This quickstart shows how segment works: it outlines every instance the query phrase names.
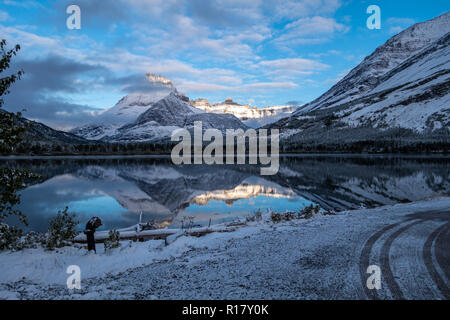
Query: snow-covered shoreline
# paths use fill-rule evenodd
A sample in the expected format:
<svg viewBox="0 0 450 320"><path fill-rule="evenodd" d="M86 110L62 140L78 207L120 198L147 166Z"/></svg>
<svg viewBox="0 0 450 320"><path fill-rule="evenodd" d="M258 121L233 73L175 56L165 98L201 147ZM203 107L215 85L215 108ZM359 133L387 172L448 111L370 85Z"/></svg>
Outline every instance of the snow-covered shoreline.
<svg viewBox="0 0 450 320"><path fill-rule="evenodd" d="M365 298L360 272L361 252L371 236L387 225L416 221L423 222L411 227L411 233L405 233L405 238L397 238L390 249L392 273L401 274L401 287L406 298L443 298L422 264L417 261L416 249L421 247L426 239L422 238L449 221L450 197L442 197L412 203L341 212L333 216L316 216L311 219L294 220L275 224L270 222L251 222L231 232L208 234L199 238L183 236L166 246L163 240L155 240L133 243L123 242L122 247L107 253L103 253L103 245L97 244L98 254L87 254L85 250L69 247L50 252L39 249L0 253L0 298L102 299L143 298L224 298L259 298L263 299L306 298L356 299ZM66 290L67 270L68 265L77 265L81 268L82 290ZM371 264L384 264L381 255L383 235L372 247ZM384 298L397 298L390 292L388 282L378 294ZM438 268L439 275L445 279L446 271Z"/></svg>

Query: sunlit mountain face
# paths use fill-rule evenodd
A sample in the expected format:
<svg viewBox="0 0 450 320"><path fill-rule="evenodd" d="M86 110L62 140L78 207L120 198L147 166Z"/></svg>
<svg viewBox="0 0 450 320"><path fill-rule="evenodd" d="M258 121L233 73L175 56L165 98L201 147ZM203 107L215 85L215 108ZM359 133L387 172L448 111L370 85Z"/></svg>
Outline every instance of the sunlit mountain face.
<svg viewBox="0 0 450 320"><path fill-rule="evenodd" d="M450 170L445 157L376 157L288 156L280 158L280 169L277 175L261 178L258 167L242 165L217 166L197 165L173 165L169 157L153 158L143 158L38 160L7 160L3 165L30 169L44 177L40 182L30 186L21 193L22 201L20 208L28 216L31 230L46 231L48 220L67 205L70 212L76 213L81 229L91 216L101 216L105 229L127 227L137 223L141 217L143 222L153 222L159 227L177 227L187 219L192 219L197 226L246 218L256 210L295 211L315 203L326 209L339 210L421 200L428 197L450 194Z"/></svg>
<svg viewBox="0 0 450 320"><path fill-rule="evenodd" d="M246 105L242 105L233 101L231 97L224 100L226 101L211 104L207 99L197 99L190 102L193 106L206 112L222 114L232 114L238 118L250 127L259 127L271 123L288 116L292 113L297 110L297 105L293 104L270 106L259 108L255 106Z"/></svg>

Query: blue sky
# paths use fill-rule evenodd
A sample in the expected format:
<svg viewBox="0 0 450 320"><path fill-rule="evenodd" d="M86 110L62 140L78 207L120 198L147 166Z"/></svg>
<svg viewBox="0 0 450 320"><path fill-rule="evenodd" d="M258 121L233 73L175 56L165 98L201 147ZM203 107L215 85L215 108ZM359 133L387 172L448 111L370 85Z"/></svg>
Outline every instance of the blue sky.
<svg viewBox="0 0 450 320"><path fill-rule="evenodd" d="M113 106L120 98L145 82L145 73L149 72L164 75L171 79L179 90L193 99L203 97L215 103L229 97L240 103L247 103L261 107L295 101L302 103L310 101L322 94L390 37L414 23L426 21L450 10L449 0L418 1L392 0L351 1L341 0L227 0L142 0L62 1L0 0L0 37L7 39L10 45L18 43L23 47L14 64L13 69L23 68L25 77L12 88L12 92L5 100L5 108L12 111L26 109L25 116L45 123L59 129L66 129L90 121L97 110ZM66 29L66 7L76 3L81 9L81 30ZM381 30L370 30L366 27L367 7L374 4L381 8Z"/></svg>

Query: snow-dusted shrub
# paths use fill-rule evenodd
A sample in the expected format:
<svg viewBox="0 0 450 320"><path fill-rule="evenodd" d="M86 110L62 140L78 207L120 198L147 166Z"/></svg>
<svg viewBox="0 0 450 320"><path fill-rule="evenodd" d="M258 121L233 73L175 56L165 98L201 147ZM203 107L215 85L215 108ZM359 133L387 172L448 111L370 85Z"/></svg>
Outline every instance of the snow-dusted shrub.
<svg viewBox="0 0 450 320"><path fill-rule="evenodd" d="M295 212L289 211L288 211L283 214L282 215L282 219L286 221L289 221L295 219Z"/></svg>
<svg viewBox="0 0 450 320"><path fill-rule="evenodd" d="M46 244L46 235L43 233L31 231L21 238L21 243L23 248L37 248L41 246L45 246Z"/></svg>
<svg viewBox="0 0 450 320"><path fill-rule="evenodd" d="M105 251L115 248L119 247L120 245L120 235L119 231L115 230L110 230L108 234L108 238L106 240L105 238L104 245Z"/></svg>
<svg viewBox="0 0 450 320"><path fill-rule="evenodd" d="M14 226L10 226L4 223L0 223L0 250L5 250L18 251L27 248L37 248L46 245L46 238L45 234L37 232L31 231L24 236L22 230Z"/></svg>
<svg viewBox="0 0 450 320"><path fill-rule="evenodd" d="M278 223L282 221L289 221L293 220L297 218L296 212L291 211L287 211L282 213L272 212L271 215L271 220L276 223Z"/></svg>
<svg viewBox="0 0 450 320"><path fill-rule="evenodd" d="M68 206L62 211L58 211L56 217L50 220L50 223L47 235L46 244L47 249L51 250L55 248L59 248L63 247L67 245L71 245L73 239L77 234L75 228L79 222L75 220L75 214L68 214Z"/></svg>
<svg viewBox="0 0 450 320"><path fill-rule="evenodd" d="M314 215L312 214L318 214L320 210L320 206L319 205L315 206L312 204L310 204L310 205L299 211L299 218L309 219L310 218Z"/></svg>
<svg viewBox="0 0 450 320"><path fill-rule="evenodd" d="M271 220L276 223L281 222L282 218L281 214L276 212L272 212L271 215Z"/></svg>
<svg viewBox="0 0 450 320"><path fill-rule="evenodd" d="M8 226L10 225L4 223L0 223L0 250L8 250L15 251L20 250L23 248L21 244L22 232L22 230L14 226Z"/></svg>
<svg viewBox="0 0 450 320"><path fill-rule="evenodd" d="M314 213L317 214L318 214L320 210L320 206L318 205L314 207Z"/></svg>
<svg viewBox="0 0 450 320"><path fill-rule="evenodd" d="M307 219L311 218L314 214L318 214L320 210L320 206L319 205L315 206L311 204L297 212L289 211L288 211L281 213L272 211L270 217L271 221L275 223L278 223L282 221L290 221L296 219Z"/></svg>

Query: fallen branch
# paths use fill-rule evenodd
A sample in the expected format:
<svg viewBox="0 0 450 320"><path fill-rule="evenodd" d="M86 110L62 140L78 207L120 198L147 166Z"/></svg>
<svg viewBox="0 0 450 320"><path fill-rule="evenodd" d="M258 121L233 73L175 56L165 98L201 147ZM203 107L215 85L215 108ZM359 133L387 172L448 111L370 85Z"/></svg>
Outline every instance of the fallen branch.
<svg viewBox="0 0 450 320"><path fill-rule="evenodd" d="M139 231L137 224L136 226L117 230L120 234L120 239L124 240L143 241L153 239L165 239L170 236L177 234L183 234L191 236L200 236L214 232L231 232L237 229L232 226L218 226L204 227L192 228L188 230L176 229L170 229L166 228L162 229L147 230ZM102 243L108 236L109 229L108 231L100 231L95 233L95 241L98 243ZM79 243L85 243L87 242L85 234L81 233L74 238L74 242Z"/></svg>

